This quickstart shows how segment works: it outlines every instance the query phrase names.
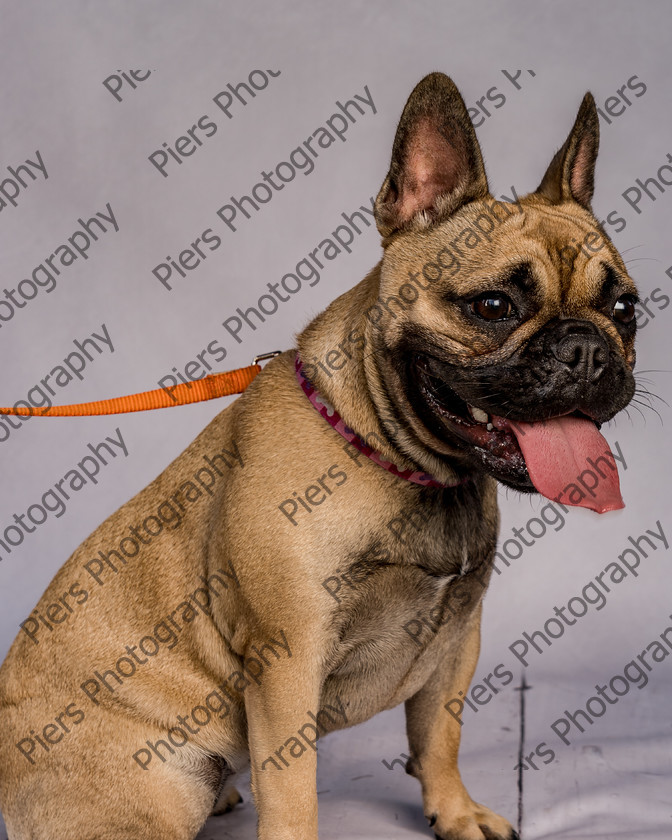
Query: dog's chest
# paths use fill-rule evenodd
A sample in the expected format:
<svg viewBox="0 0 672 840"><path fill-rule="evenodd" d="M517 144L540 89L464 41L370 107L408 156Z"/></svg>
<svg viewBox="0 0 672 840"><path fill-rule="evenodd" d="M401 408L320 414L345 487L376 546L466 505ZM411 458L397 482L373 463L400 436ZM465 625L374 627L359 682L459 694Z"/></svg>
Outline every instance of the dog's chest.
<svg viewBox="0 0 672 840"><path fill-rule="evenodd" d="M348 579L339 586L337 597L339 602L333 613L337 642L332 656L330 674L325 685L325 695L349 703L351 721L365 720L383 709L392 707L416 693L427 681L440 663L451 657L462 642L469 615L478 607L487 585L496 536L496 522L489 524L471 516L465 517L472 524L467 528L462 517L451 517L443 512L438 516L426 516L423 526L405 540L376 540L340 574Z"/></svg>

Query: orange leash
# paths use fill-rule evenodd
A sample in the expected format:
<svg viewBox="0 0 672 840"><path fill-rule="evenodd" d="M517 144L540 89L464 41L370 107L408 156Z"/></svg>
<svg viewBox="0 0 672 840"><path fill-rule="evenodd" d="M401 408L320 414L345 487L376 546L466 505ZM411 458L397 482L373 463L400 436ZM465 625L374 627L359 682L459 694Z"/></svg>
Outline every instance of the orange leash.
<svg viewBox="0 0 672 840"><path fill-rule="evenodd" d="M7 408L0 408L0 413L22 416L86 416L115 414L166 408L209 400L243 392L260 372L262 367L257 362L278 356L281 350L255 357L252 365L224 373L212 374L190 383L177 385L169 392L161 388L126 396L91 402L52 407L39 414L35 408L23 406Z"/></svg>

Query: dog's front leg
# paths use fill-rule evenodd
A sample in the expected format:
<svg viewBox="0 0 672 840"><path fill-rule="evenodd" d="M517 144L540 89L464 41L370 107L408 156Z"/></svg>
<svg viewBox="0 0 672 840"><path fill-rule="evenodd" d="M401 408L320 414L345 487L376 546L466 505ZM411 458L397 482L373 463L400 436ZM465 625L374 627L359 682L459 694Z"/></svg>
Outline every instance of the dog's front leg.
<svg viewBox="0 0 672 840"><path fill-rule="evenodd" d="M422 689L406 702L407 731L411 756L407 770L419 779L422 785L424 812L437 837L443 840L512 840L518 836L507 821L487 808L473 801L463 785L458 768L458 755L461 725L444 707L449 700L458 696L458 692L466 693L474 672L480 649L480 626L481 610L480 605L471 618L471 625L462 645L447 662L442 662Z"/></svg>
<svg viewBox="0 0 672 840"><path fill-rule="evenodd" d="M291 659L286 662L276 662L266 670L259 682L248 687L245 692L251 771L251 785L258 815L258 840L318 840L316 772L316 745L318 731L311 716L318 714L321 688L318 660L313 651L300 651L293 646Z"/></svg>

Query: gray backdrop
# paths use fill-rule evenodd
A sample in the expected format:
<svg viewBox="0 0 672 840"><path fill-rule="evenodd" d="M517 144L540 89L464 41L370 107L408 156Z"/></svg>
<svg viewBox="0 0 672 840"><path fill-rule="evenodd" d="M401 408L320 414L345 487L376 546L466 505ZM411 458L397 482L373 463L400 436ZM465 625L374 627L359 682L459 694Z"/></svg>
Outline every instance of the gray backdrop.
<svg viewBox="0 0 672 840"><path fill-rule="evenodd" d="M603 114L594 208L623 253L649 311L639 313L638 367L656 395L656 412L632 408L603 430L611 445L619 445L628 468L620 470L625 510L600 516L577 508L542 533L542 499L501 492L502 535L510 560L487 594L478 682L499 664L515 673L515 681L486 704L464 711L463 772L472 795L517 822L520 681L527 680L525 756L544 744L523 773L524 837L668 836L670 813L670 659L639 673L631 666L628 692L565 744L550 724L579 708L672 624L668 542L672 532L668 491L672 253L668 221L672 204L672 116L669 110L671 9L666 2L481 2L361 3L91 2L72 0L58 3L1 3L0 269L7 294L0 298L0 346L3 357L0 404L43 399L35 388L50 373L54 404L86 401L148 389L204 352L216 371L239 367L266 350L291 347L296 333L333 298L356 283L381 255L373 225L326 267L315 285L306 283L254 330L243 323L237 341L232 334L236 309L256 306L268 282L277 282L378 189L387 169L395 124L411 88L425 73L437 69L452 75L472 110L494 195L532 190L570 128L585 90L591 89ZM33 419L0 423L2 474L0 485L0 655L4 653L58 567L93 528L163 469L223 406L222 401L156 413L85 419ZM407 751L401 709L325 741L320 750L321 837L427 836L418 784L391 761ZM218 209L251 190L270 171L366 86L373 101L336 141L248 218L239 210L232 231L217 214ZM634 570L540 654L531 648L526 669L513 653L524 632L533 633L628 548ZM119 430L127 447L69 499L65 512L47 495L48 517L29 534L14 524L99 443ZM197 264L161 283L152 270L184 251L206 230L221 242ZM209 823L202 837L254 836L254 813L248 797L242 810ZM117 225L90 226L97 238L72 235L109 205ZM74 260L61 247L56 278L43 261L72 237L83 252ZM174 145L201 119L194 144ZM109 336L114 352L103 342L76 347L94 334ZM661 534L635 550L631 543L649 530ZM226 90L246 82L245 105Z"/></svg>

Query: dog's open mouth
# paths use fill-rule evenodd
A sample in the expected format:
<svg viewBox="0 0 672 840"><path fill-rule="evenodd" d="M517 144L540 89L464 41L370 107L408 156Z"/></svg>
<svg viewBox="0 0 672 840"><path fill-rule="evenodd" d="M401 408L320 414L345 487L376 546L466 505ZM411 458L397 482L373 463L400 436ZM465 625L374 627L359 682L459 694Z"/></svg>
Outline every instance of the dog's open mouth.
<svg viewBox="0 0 672 840"><path fill-rule="evenodd" d="M496 473L501 479L522 489L534 490L521 449L509 423L503 418L488 414L481 409L467 403L441 379L434 375L426 357L418 356L414 361L417 386L421 396L431 412L431 418L424 417L432 431L440 436L444 431L440 424L447 425L454 437L476 449L474 453L490 471Z"/></svg>
<svg viewBox="0 0 672 840"><path fill-rule="evenodd" d="M465 401L437 374L428 357L416 356L412 364L412 373L418 393L427 410L422 412L422 418L432 433L441 438L448 432L453 443L479 461L482 467L500 481L522 491L538 491L548 498L557 499L568 485L579 480L582 473L599 458L613 457L595 421L580 411L533 422L509 419L489 413ZM602 480L593 495L580 503L599 512L623 508L617 472Z"/></svg>

